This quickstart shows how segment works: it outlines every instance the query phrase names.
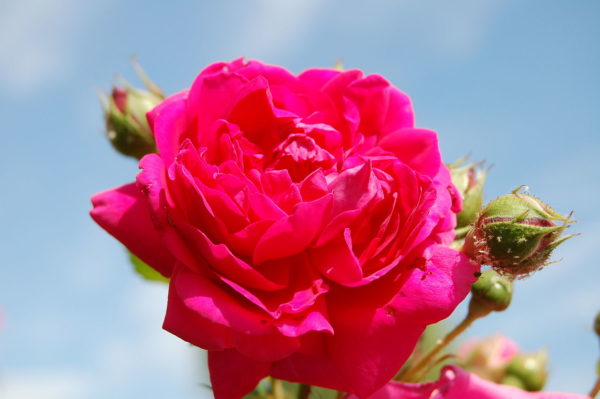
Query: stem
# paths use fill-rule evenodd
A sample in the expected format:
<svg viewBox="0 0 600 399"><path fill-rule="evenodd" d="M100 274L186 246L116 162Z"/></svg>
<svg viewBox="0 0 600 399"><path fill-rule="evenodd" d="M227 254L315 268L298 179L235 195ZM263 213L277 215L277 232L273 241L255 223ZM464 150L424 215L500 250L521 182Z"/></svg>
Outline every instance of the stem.
<svg viewBox="0 0 600 399"><path fill-rule="evenodd" d="M596 397L600 391L600 375L599 375L589 395L592 399Z"/></svg>
<svg viewBox="0 0 600 399"><path fill-rule="evenodd" d="M311 386L309 385L304 384L300 384L297 396L297 399L308 399L310 395L311 391Z"/></svg>
<svg viewBox="0 0 600 399"><path fill-rule="evenodd" d="M272 391L274 399L285 399L285 395L282 383L282 381L271 377L271 381Z"/></svg>
<svg viewBox="0 0 600 399"><path fill-rule="evenodd" d="M443 349L470 326L474 321L490 313L490 310L486 309L474 300L472 299L469 305L469 310L467 316L451 331L441 340L422 358L413 366L399 377L399 380L411 382L425 372L429 371L428 367L431 362L439 353Z"/></svg>

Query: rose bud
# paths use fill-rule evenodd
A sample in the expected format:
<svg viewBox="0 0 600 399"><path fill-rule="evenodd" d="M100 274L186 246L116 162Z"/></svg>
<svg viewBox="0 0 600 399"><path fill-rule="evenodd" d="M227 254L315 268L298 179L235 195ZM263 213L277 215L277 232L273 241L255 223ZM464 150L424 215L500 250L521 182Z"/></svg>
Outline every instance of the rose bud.
<svg viewBox="0 0 600 399"><path fill-rule="evenodd" d="M516 386L528 391L539 391L543 389L547 378L547 363L548 357L546 351L542 350L533 354L523 354L515 356L512 361L508 364L502 384Z"/></svg>
<svg viewBox="0 0 600 399"><path fill-rule="evenodd" d="M149 153L156 151L153 135L146 118L146 113L152 109L162 101L160 97L150 92L139 90L126 86L125 90L118 87L113 88L111 95L103 100L107 135L114 148L119 152L125 155L139 159Z"/></svg>
<svg viewBox="0 0 600 399"><path fill-rule="evenodd" d="M453 183L456 187L462 199L462 211L457 214L457 229L464 228L475 222L477 216L483 205L483 188L487 175L487 170L478 169L478 163L472 163L463 166L463 159L459 161L449 166Z"/></svg>
<svg viewBox="0 0 600 399"><path fill-rule="evenodd" d="M502 311L508 308L512 299L512 282L507 278L490 269L483 272L477 281L472 285L471 290L472 297L469 306L470 313L478 314L483 316L493 311Z"/></svg>
<svg viewBox="0 0 600 399"><path fill-rule="evenodd" d="M530 195L519 193L517 188L513 193L502 196L492 201L483 209L473 227L467 235L463 249L476 263L490 265L500 272L514 276L524 276L549 264L548 259L555 248L564 241L573 236L560 237L567 225L572 222L566 217L562 216L540 200ZM555 225L559 220L564 225Z"/></svg>
<svg viewBox="0 0 600 399"><path fill-rule="evenodd" d="M594 329L597 335L600 337L600 311L596 316L595 320L594 321Z"/></svg>

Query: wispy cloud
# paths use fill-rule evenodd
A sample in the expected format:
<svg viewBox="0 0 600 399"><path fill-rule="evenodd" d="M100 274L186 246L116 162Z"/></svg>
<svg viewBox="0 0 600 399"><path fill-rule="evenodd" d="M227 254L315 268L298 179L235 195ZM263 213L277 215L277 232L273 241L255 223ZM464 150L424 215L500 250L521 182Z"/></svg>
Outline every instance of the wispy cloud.
<svg viewBox="0 0 600 399"><path fill-rule="evenodd" d="M48 83L66 77L71 67L74 55L70 52L70 47L78 29L83 25L83 19L90 5L76 0L57 0L53 1L39 0L4 0L0 6L0 85L11 94L25 96Z"/></svg>
<svg viewBox="0 0 600 399"><path fill-rule="evenodd" d="M251 8L252 12L247 15L245 19L246 23L241 27L241 33L236 36L236 41L233 45L237 53L255 57L267 58L273 54L294 48L300 42L310 35L312 26L315 21L315 16L323 0L259 0L254 2Z"/></svg>
<svg viewBox="0 0 600 399"><path fill-rule="evenodd" d="M21 372L14 371L3 375L0 381L0 396L4 399L78 399L89 396L91 389L89 376L73 370L29 370Z"/></svg>

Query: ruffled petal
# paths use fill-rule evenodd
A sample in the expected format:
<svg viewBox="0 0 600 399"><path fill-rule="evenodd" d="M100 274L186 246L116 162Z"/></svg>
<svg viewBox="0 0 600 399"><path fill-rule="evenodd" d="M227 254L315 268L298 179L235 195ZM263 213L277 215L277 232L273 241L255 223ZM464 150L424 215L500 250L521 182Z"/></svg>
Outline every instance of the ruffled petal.
<svg viewBox="0 0 600 399"><path fill-rule="evenodd" d="M167 98L150 112L147 115L148 120L155 139L158 151L165 163L169 164L174 158L179 148L181 142L188 127L188 122L187 113L185 112L189 90L185 90Z"/></svg>
<svg viewBox="0 0 600 399"><path fill-rule="evenodd" d="M153 224L151 215L142 192L137 188L135 182L120 187L97 194L91 198L94 207L90 213L91 217L103 228L128 248L135 255L162 274L167 277L171 275L175 261L174 257L165 247L158 232Z"/></svg>
<svg viewBox="0 0 600 399"><path fill-rule="evenodd" d="M326 195L321 198L311 202L304 202L297 205L291 215L280 220L271 225L257 244L254 252L253 259L253 264L260 264L268 260L280 258L297 254L304 250L314 241L321 230L323 224L331 210L332 199L332 195Z"/></svg>
<svg viewBox="0 0 600 399"><path fill-rule="evenodd" d="M396 156L403 162L415 170L432 178L436 177L440 169L442 163L438 145L437 133L433 131L425 129L402 129L383 137L379 143L381 148L390 152Z"/></svg>

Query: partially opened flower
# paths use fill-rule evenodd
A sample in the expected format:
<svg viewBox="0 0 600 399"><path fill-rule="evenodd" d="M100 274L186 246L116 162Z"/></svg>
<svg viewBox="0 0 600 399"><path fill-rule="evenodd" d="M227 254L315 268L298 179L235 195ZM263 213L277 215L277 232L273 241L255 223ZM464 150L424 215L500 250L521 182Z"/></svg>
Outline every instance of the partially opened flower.
<svg viewBox="0 0 600 399"><path fill-rule="evenodd" d="M485 339L475 340L471 340L462 345L457 353L458 361L461 367L485 379L500 383L504 377L505 369L514 357L519 353L519 349L515 342L503 335L494 335Z"/></svg>
<svg viewBox="0 0 600 399"><path fill-rule="evenodd" d="M589 399L589 396L567 393L543 392L528 392L512 386L498 384L483 379L474 374L469 373L456 366L447 366L442 371L439 380L435 382L420 384L414 384L390 382L367 399ZM350 395L345 399L357 399L355 395Z"/></svg>
<svg viewBox="0 0 600 399"><path fill-rule="evenodd" d="M441 160L435 131L415 128L411 100L379 75L365 76L358 70L311 69L297 76L280 67L240 60L208 66L190 88L165 100L148 115L159 153L144 156L136 182L94 196L92 217L146 263L171 279L165 329L209 351L209 364L215 397L236 399L249 391L265 375L367 395L384 385L405 362L426 325L447 317L468 292L477 268L464 255L446 247L454 237L455 215L460 209L458 195Z"/></svg>

